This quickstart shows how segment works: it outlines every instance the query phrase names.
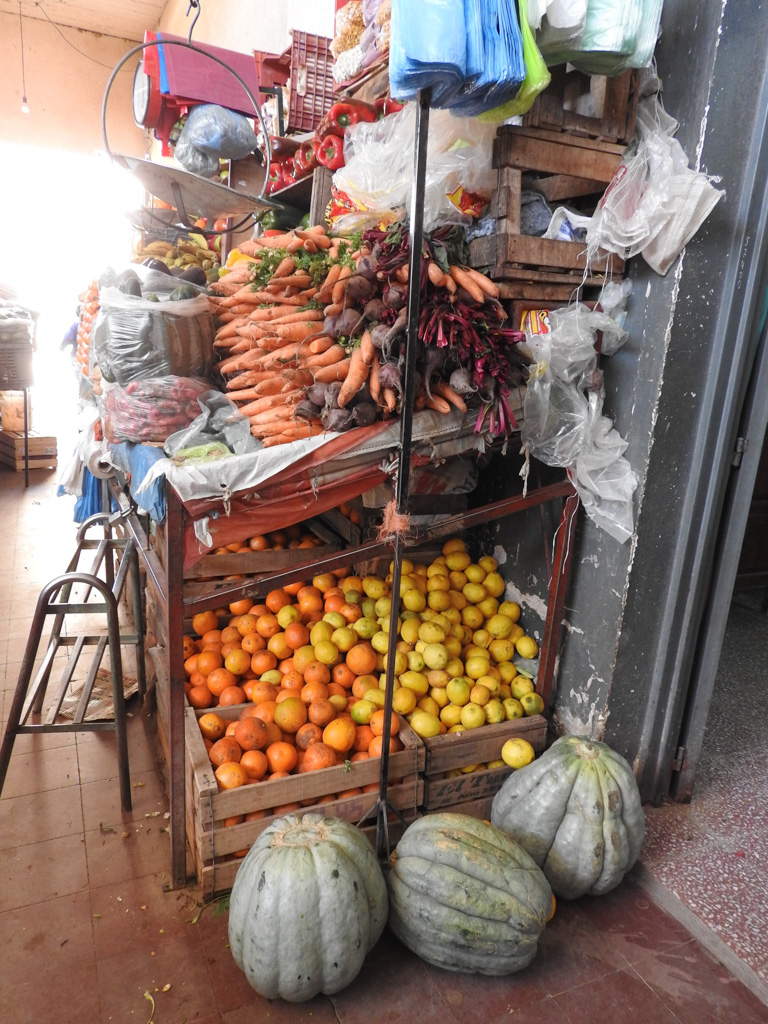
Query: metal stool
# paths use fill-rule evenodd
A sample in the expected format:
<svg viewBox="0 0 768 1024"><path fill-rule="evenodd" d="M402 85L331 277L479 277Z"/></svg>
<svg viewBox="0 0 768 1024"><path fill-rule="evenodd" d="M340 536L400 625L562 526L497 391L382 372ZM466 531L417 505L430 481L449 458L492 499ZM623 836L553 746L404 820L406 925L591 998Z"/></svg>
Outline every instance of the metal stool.
<svg viewBox="0 0 768 1024"><path fill-rule="evenodd" d="M64 574L50 581L42 590L39 596L0 752L0 794L4 784L16 735L23 733L67 731L97 731L114 730L116 734L121 803L123 811L130 811L131 803L121 645L134 645L136 653L138 692L143 700L146 688L143 642L143 623L138 555L133 539L111 537L111 527L116 518L99 512L83 522L77 532L77 549ZM102 658L109 647L115 720L84 720ZM61 709L82 651L87 646L95 647L82 692L71 720L60 721ZM91 615L106 614L107 634L86 633L70 636L61 634L66 615ZM63 647L72 649L44 721L29 722L30 715L40 716L56 653ZM120 634L117 605L132 567L132 605L135 633ZM33 679L33 673L46 617L55 615L52 632L44 657ZM78 564L82 553L88 549L96 552L89 572L79 571ZM85 597L79 602L69 601L74 584L86 585ZM89 528L97 524L104 526L104 538L86 539ZM91 590L98 591L104 602L88 603ZM118 553L122 554L116 573L114 561ZM103 562L105 580L97 576Z"/></svg>

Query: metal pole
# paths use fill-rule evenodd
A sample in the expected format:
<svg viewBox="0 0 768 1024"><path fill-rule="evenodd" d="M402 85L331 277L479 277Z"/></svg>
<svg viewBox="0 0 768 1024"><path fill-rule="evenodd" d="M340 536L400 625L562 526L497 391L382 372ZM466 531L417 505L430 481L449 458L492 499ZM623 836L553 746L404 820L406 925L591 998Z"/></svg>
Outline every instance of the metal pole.
<svg viewBox="0 0 768 1024"><path fill-rule="evenodd" d="M396 512L400 515L407 514L409 485L416 361L420 307L420 288L423 240L423 213L431 88L418 93L415 133L414 171L410 215L410 240L407 342L403 394L401 402L399 452L395 491ZM400 605L400 586L404 545L402 533L396 531L394 540L390 622L385 684L385 699L376 838L376 849L379 860L389 857L387 790L396 647L398 636L397 624Z"/></svg>

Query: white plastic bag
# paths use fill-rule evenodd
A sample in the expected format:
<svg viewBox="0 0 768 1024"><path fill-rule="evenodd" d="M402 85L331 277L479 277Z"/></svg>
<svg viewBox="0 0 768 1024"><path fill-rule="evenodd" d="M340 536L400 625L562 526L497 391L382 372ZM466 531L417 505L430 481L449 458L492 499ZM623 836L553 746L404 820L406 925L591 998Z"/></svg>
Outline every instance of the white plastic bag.
<svg viewBox="0 0 768 1024"><path fill-rule="evenodd" d="M546 16L548 22L553 28L571 31L575 34L580 33L585 23L587 8L587 0L529 0L528 9L528 22L532 29L539 29L543 18Z"/></svg>
<svg viewBox="0 0 768 1024"><path fill-rule="evenodd" d="M641 252L651 268L664 275L685 245L693 236L725 192L714 188L709 177L688 167L688 160L679 142L673 136L679 126L663 109L654 96L640 102L638 109L636 138L628 149L594 214L587 232L588 253L593 257L600 248L614 252L626 259Z"/></svg>

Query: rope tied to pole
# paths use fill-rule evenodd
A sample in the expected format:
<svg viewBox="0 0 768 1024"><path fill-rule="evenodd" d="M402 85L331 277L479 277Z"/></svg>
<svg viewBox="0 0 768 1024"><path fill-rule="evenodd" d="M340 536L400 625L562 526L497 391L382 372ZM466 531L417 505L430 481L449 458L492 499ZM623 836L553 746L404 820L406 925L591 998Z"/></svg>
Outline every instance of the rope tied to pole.
<svg viewBox="0 0 768 1024"><path fill-rule="evenodd" d="M377 533L378 539L382 541L394 541L396 535L400 535L405 542L408 538L411 528L411 517L409 513L398 513L396 499L393 497L384 508L382 520Z"/></svg>

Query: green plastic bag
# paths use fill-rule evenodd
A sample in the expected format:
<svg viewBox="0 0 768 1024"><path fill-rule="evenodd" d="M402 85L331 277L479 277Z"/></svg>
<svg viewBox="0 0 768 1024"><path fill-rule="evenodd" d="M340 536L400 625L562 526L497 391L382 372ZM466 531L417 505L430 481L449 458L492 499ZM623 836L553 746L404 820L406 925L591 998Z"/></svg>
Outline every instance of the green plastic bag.
<svg viewBox="0 0 768 1024"><path fill-rule="evenodd" d="M536 98L549 84L551 76L539 50L528 21L528 0L518 0L518 11L523 47L523 53L526 69L526 76L516 96L511 100L478 116L478 120L485 122L495 122L502 121L510 117L524 114L529 110Z"/></svg>

